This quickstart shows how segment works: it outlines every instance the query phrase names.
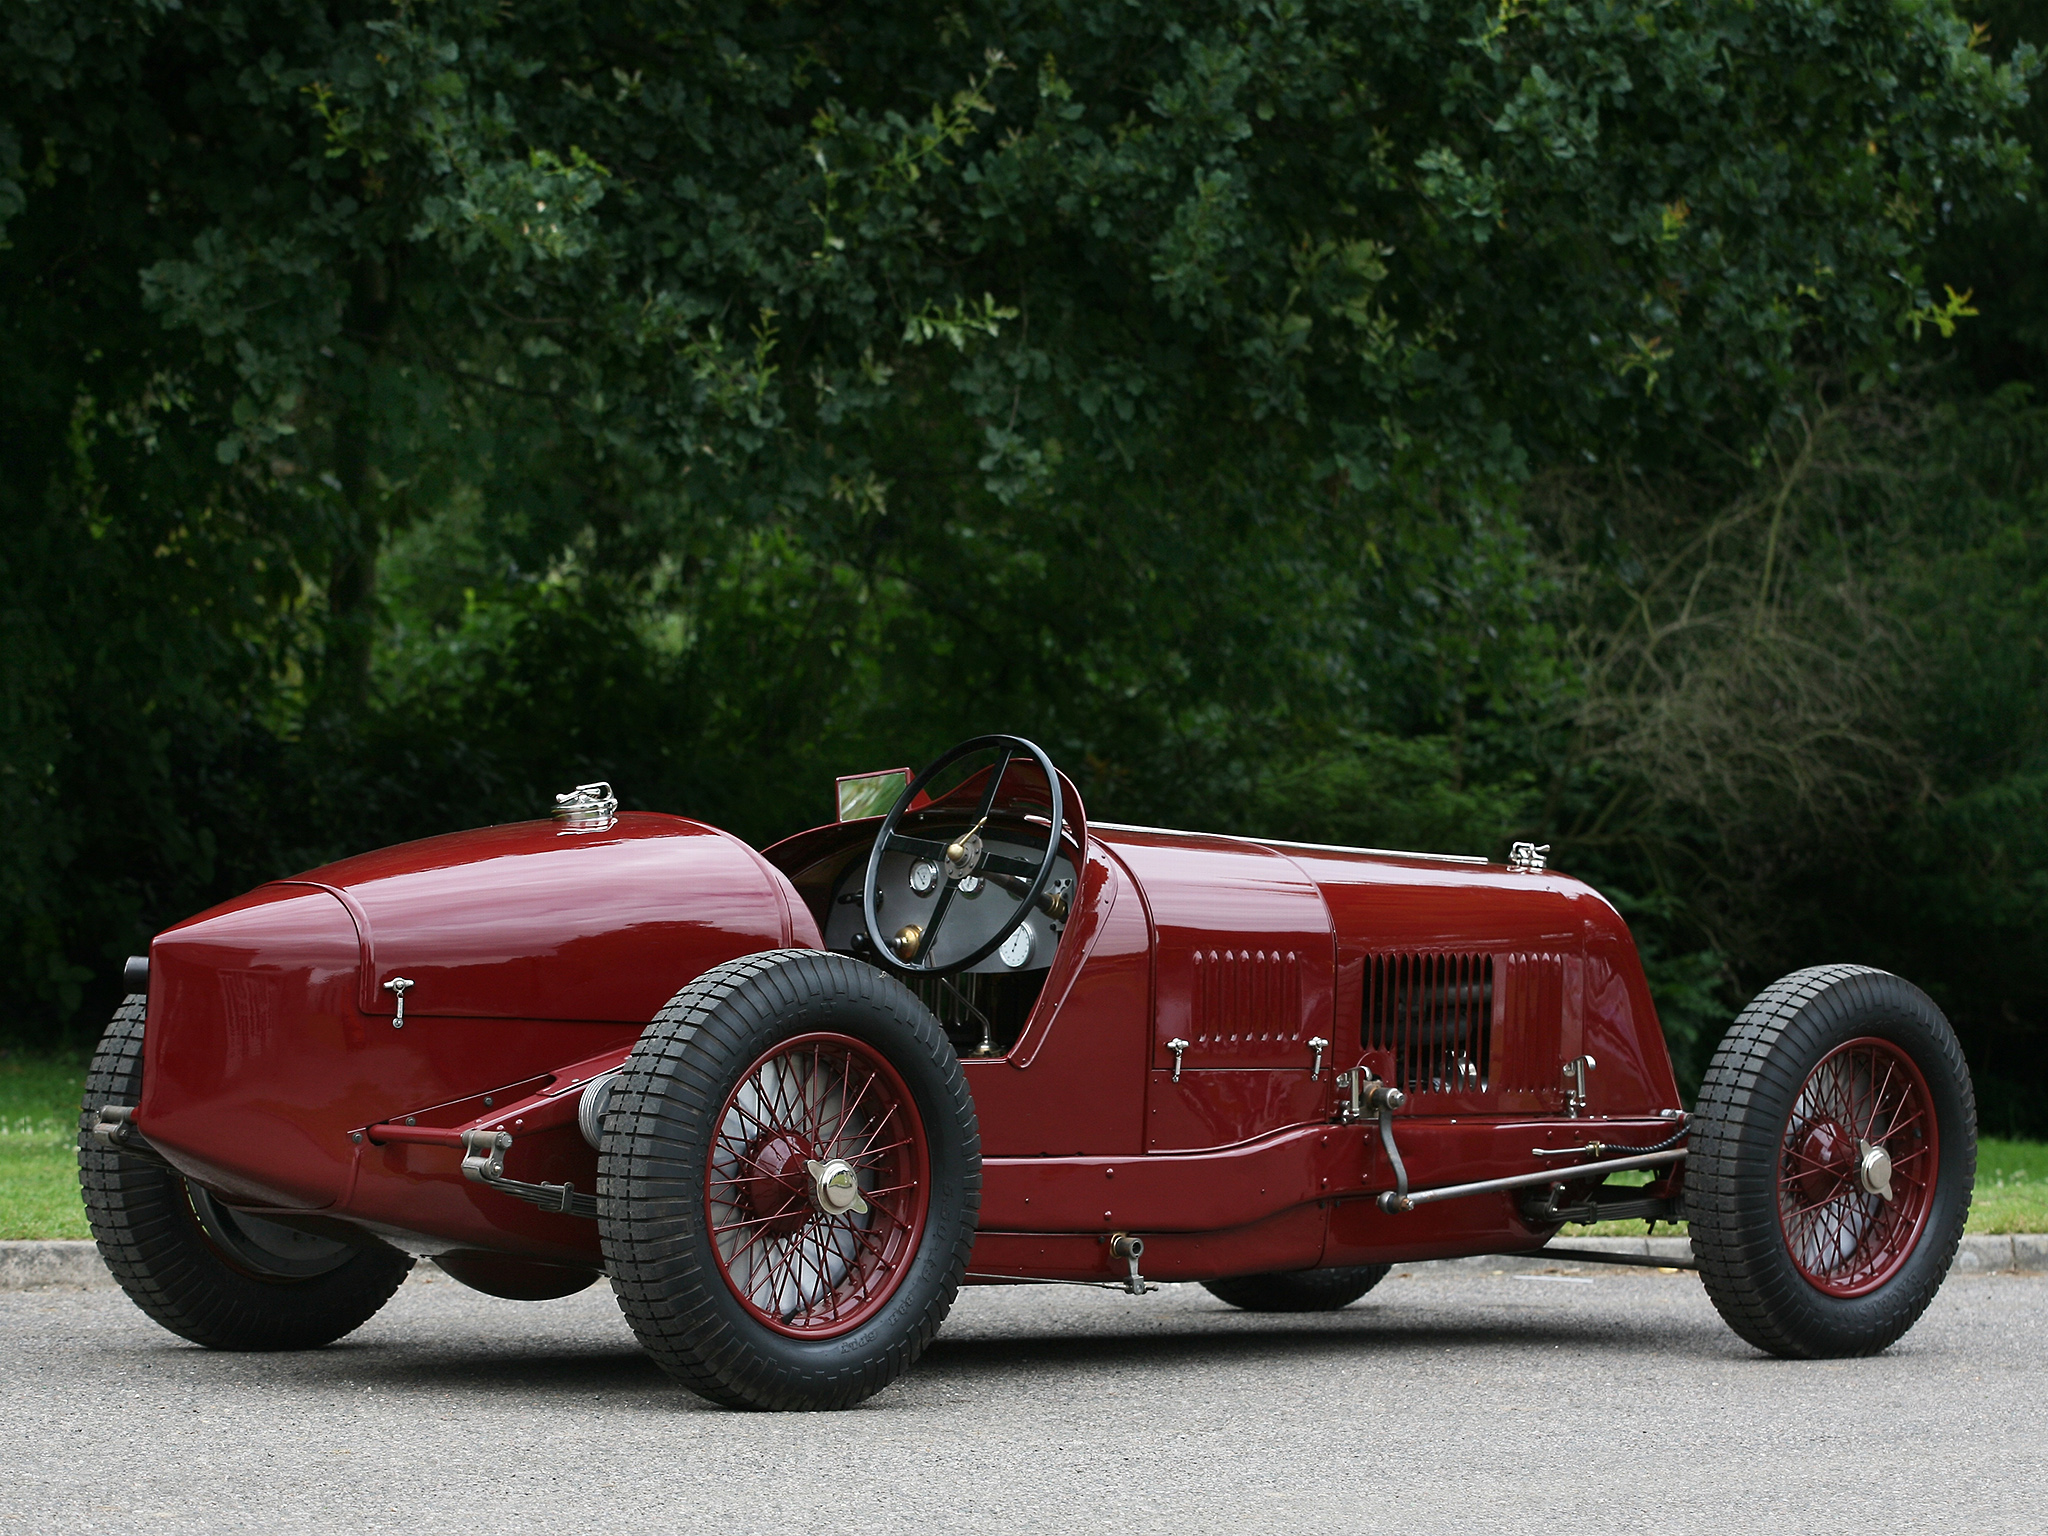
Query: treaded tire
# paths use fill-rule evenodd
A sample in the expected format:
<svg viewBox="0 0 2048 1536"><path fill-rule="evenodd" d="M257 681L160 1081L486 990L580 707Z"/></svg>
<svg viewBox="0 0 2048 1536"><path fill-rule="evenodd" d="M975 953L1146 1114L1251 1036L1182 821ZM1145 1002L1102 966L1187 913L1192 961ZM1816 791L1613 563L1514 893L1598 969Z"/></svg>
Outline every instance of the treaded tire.
<svg viewBox="0 0 2048 1536"><path fill-rule="evenodd" d="M1872 1355L1892 1345L1912 1327L1933 1299L1957 1251L1972 1196L1976 1158L1976 1115L1970 1075L1953 1032L1939 1008L1920 989L1889 973L1861 966L1835 964L1789 974L1761 993L1739 1015L1713 1056L1692 1118L1683 1194L1693 1249L1708 1296L1735 1333L1762 1350L1790 1359ZM1830 1053L1861 1039L1895 1046L1922 1075L1939 1140L1937 1170L1926 1198L1926 1218L1895 1271L1861 1295L1832 1295L1805 1275L1790 1249L1780 1212L1781 1144L1801 1088Z"/></svg>
<svg viewBox="0 0 2048 1536"><path fill-rule="evenodd" d="M850 957L817 951L780 949L714 967L681 990L644 1032L615 1082L605 1114L599 1165L599 1226L604 1255L623 1313L641 1343L668 1374L704 1398L727 1407L773 1410L848 1408L887 1386L915 1363L946 1317L963 1279L976 1232L981 1186L980 1140L974 1106L955 1052L932 1015L903 984ZM878 1311L836 1337L796 1337L770 1328L728 1284L710 1221L712 1162L722 1119L745 1077L781 1043L824 1030L857 1042L897 1073L922 1123L928 1159L928 1194L921 1231Z"/></svg>
<svg viewBox="0 0 2048 1536"><path fill-rule="evenodd" d="M1202 1282L1205 1289L1234 1308L1259 1313L1301 1313L1337 1310L1352 1304L1373 1289L1390 1272L1391 1266L1382 1264L1263 1274Z"/></svg>
<svg viewBox="0 0 2048 1536"><path fill-rule="evenodd" d="M114 1278L144 1312L171 1332L210 1349L237 1351L299 1350L321 1347L354 1331L384 1306L413 1265L411 1257L369 1239L337 1268L308 1279L281 1279L256 1275L230 1262L203 1231L186 1180L166 1167L107 1149L90 1133L102 1104L135 1104L140 1100L146 997L132 993L114 1014L89 1067L80 1123L79 1165L84 1204L99 1252Z"/></svg>

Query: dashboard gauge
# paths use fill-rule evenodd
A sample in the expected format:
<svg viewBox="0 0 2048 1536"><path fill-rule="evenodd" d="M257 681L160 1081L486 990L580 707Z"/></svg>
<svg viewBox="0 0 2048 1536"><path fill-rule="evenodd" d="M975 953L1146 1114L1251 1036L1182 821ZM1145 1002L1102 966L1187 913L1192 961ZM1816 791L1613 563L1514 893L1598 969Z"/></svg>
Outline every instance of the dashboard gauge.
<svg viewBox="0 0 2048 1536"><path fill-rule="evenodd" d="M908 882L912 891L920 895L928 895L936 888L940 877L940 869L935 861L928 859L917 859L911 866L908 877Z"/></svg>
<svg viewBox="0 0 2048 1536"><path fill-rule="evenodd" d="M1035 947L1034 936L1030 927L1026 925L1020 927L1011 934L1000 947L999 954L1004 964L1012 969L1021 968L1030 962Z"/></svg>
<svg viewBox="0 0 2048 1536"><path fill-rule="evenodd" d="M958 883L959 892L965 896L972 897L976 895L983 889L984 882L981 876L969 875L961 879Z"/></svg>

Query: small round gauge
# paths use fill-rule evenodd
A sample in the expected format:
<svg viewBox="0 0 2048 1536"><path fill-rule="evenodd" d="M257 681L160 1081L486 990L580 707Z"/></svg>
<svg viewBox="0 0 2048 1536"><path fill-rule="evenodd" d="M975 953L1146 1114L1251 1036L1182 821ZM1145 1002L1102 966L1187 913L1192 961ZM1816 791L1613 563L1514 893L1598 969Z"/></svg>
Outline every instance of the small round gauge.
<svg viewBox="0 0 2048 1536"><path fill-rule="evenodd" d="M928 895L936 888L940 877L939 865L931 859L917 859L910 867L908 878L909 887L918 895Z"/></svg>
<svg viewBox="0 0 2048 1536"><path fill-rule="evenodd" d="M982 877L974 875L970 875L962 878L958 883L958 890L963 896L972 897L978 895L983 888L984 883Z"/></svg>
<svg viewBox="0 0 2048 1536"><path fill-rule="evenodd" d="M1013 969L1020 968L1029 963L1032 958L1035 945L1033 932L1027 924L1018 928L1008 937L999 949L999 955L1005 965Z"/></svg>

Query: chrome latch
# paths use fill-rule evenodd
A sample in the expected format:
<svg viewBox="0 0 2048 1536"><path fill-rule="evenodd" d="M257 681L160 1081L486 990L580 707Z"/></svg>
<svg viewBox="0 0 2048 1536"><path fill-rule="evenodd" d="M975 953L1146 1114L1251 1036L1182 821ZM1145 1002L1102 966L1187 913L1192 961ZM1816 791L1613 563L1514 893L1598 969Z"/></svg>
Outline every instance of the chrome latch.
<svg viewBox="0 0 2048 1536"><path fill-rule="evenodd" d="M1313 1052L1311 1081L1319 1079L1324 1054L1331 1043L1329 1039L1319 1036L1312 1036L1307 1043Z"/></svg>
<svg viewBox="0 0 2048 1536"><path fill-rule="evenodd" d="M1562 1073L1565 1084L1564 1093L1566 1112L1569 1117L1578 1118L1586 1107L1587 1101L1586 1073L1596 1067L1596 1061L1589 1053L1573 1059L1564 1065Z"/></svg>
<svg viewBox="0 0 2048 1536"><path fill-rule="evenodd" d="M1509 868L1520 872L1539 873L1545 869L1551 845L1538 845L1523 840L1512 844L1508 860Z"/></svg>
<svg viewBox="0 0 2048 1536"><path fill-rule="evenodd" d="M1140 1272L1139 1261L1144 1251L1145 1244L1141 1237L1118 1232L1111 1237L1112 1253L1127 1261L1128 1271L1125 1287L1131 1295L1145 1295L1151 1288Z"/></svg>
<svg viewBox="0 0 2048 1536"><path fill-rule="evenodd" d="M1176 1037L1166 1042L1166 1047L1174 1056L1175 1064L1170 1081L1177 1084L1181 1078L1182 1062L1183 1054L1189 1047L1190 1042L1184 1038Z"/></svg>
<svg viewBox="0 0 2048 1536"><path fill-rule="evenodd" d="M417 984L409 978L398 977L384 983L382 988L393 993L396 1000L395 1012L392 1024L393 1029L403 1029L405 1020L405 993Z"/></svg>

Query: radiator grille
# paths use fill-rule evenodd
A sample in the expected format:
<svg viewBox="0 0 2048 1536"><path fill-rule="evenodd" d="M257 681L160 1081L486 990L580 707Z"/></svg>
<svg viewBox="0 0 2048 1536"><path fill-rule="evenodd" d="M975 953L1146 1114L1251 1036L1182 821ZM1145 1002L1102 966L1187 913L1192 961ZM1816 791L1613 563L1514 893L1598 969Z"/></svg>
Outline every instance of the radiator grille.
<svg viewBox="0 0 2048 1536"><path fill-rule="evenodd" d="M1484 1093L1491 1085L1491 1044L1495 979L1493 958L1490 954L1398 953L1371 957L1367 971L1362 1034L1366 1050L1392 1055L1394 1080L1410 1094Z"/></svg>

